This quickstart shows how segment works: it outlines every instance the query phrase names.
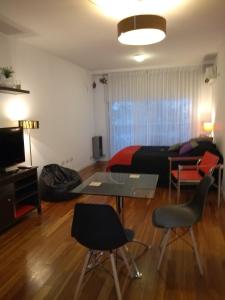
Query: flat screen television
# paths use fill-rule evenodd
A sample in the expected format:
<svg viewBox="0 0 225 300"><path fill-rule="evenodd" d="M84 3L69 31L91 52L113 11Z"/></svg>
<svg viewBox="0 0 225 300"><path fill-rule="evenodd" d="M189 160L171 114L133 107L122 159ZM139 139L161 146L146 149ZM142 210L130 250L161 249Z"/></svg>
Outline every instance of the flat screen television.
<svg viewBox="0 0 225 300"><path fill-rule="evenodd" d="M4 169L4 168L12 166L25 161L24 140L23 133L23 129L19 127L9 127L7 128L0 128L0 169Z"/></svg>

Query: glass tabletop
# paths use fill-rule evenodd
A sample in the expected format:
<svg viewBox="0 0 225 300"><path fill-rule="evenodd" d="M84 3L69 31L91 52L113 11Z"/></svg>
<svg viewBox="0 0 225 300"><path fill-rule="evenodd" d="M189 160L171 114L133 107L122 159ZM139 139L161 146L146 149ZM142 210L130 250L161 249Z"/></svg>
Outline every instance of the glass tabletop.
<svg viewBox="0 0 225 300"><path fill-rule="evenodd" d="M153 198L157 184L158 180L158 174L136 174L104 172L97 172L86 180L81 184L70 192L81 194L99 195L112 196L123 196L127 197L148 198Z"/></svg>

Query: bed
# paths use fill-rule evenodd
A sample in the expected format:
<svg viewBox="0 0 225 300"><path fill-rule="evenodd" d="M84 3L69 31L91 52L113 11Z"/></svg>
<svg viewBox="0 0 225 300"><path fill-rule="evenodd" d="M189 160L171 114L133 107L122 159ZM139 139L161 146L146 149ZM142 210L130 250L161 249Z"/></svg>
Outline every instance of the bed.
<svg viewBox="0 0 225 300"><path fill-rule="evenodd" d="M131 146L124 148L115 154L109 161L107 166L107 170L113 172L143 173L152 174L159 174L159 180L158 184L162 186L164 185L168 185L169 177L169 164L168 157L198 157L203 155L205 151L209 151L219 156L220 158L219 163L223 163L223 157L213 142L209 140L203 140L199 139L192 139L192 140L182 144L178 144L171 147L167 146ZM187 147L185 148L189 151L182 152L182 147L191 142L191 141L195 141L195 147L190 149ZM191 164L188 161L187 164ZM177 165L180 163L178 161Z"/></svg>

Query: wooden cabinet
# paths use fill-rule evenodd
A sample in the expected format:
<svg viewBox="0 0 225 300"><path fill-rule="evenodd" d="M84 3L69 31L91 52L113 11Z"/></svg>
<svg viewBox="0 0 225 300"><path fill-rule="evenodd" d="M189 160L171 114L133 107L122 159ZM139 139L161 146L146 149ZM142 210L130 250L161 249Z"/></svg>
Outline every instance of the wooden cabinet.
<svg viewBox="0 0 225 300"><path fill-rule="evenodd" d="M2 228L6 227L11 224L14 220L14 216L13 197L13 184L8 184L0 188L0 199L1 197L0 206L0 228Z"/></svg>
<svg viewBox="0 0 225 300"><path fill-rule="evenodd" d="M41 210L41 205L39 195L38 188L37 167L33 167L29 169L19 169L18 172L11 174L4 174L0 175L0 231L17 221L32 210L36 208L40 214Z"/></svg>

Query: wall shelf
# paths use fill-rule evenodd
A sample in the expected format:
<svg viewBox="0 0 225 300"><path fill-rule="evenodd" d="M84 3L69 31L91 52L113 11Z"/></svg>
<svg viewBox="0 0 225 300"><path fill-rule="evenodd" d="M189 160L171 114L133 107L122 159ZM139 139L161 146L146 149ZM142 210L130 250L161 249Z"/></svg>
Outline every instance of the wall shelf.
<svg viewBox="0 0 225 300"><path fill-rule="evenodd" d="M28 94L31 92L27 90L19 89L15 88L7 87L0 86L0 93L15 94Z"/></svg>

